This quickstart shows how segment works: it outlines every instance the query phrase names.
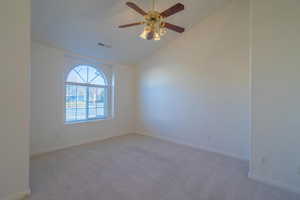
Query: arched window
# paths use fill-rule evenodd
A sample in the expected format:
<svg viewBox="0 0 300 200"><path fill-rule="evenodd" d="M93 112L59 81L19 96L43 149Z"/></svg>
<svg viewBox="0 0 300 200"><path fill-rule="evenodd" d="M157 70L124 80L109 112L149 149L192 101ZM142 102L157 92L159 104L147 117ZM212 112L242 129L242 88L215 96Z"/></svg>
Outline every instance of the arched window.
<svg viewBox="0 0 300 200"><path fill-rule="evenodd" d="M108 101L109 89L109 85L104 73L93 67L85 65L79 65L70 71L65 82L65 122L75 122L92 120L99 119L103 119L107 117L109 110Z"/></svg>

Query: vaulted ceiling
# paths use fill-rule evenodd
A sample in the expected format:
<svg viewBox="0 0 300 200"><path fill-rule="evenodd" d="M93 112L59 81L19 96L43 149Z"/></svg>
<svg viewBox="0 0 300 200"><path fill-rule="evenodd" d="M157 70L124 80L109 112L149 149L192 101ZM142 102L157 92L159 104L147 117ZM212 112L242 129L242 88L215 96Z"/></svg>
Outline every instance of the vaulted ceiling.
<svg viewBox="0 0 300 200"><path fill-rule="evenodd" d="M152 54L156 50L160 48L164 45L180 36L180 34L170 31L163 37L161 41L147 41L138 37L144 26L139 26L123 29L116 28L120 25L128 23L142 21L143 17L125 5L126 0L32 0L32 40L41 41L82 55L95 57L106 60L124 64L133 64ZM185 10L170 17L166 21L185 27L187 32L193 25L198 23L203 19L228 3L231 0L156 0L157 4L156 7L158 11L162 11L179 2L185 5ZM151 0L127 0L134 2L147 12L151 7ZM109 45L113 48L105 48L97 45L98 41Z"/></svg>

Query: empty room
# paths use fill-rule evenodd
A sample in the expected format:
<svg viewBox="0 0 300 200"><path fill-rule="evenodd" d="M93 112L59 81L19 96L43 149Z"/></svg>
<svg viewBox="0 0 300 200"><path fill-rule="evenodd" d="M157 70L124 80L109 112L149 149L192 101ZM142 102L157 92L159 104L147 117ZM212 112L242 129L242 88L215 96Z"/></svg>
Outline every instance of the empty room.
<svg viewBox="0 0 300 200"><path fill-rule="evenodd" d="M0 200L300 200L300 0L76 0L2 0L0 4L0 94Z"/></svg>

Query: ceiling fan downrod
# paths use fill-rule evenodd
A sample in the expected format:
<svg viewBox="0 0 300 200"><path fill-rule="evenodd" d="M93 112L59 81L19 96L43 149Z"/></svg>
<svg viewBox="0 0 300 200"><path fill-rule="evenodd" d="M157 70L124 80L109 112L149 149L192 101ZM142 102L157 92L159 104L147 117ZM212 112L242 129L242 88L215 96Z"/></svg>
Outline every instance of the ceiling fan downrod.
<svg viewBox="0 0 300 200"><path fill-rule="evenodd" d="M152 11L155 11L155 0L152 0Z"/></svg>

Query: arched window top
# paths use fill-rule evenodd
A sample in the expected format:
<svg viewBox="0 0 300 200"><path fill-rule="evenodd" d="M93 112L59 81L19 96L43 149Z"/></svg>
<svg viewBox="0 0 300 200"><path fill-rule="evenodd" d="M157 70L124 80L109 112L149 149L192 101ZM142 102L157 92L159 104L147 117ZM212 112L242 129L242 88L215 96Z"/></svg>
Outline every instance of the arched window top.
<svg viewBox="0 0 300 200"><path fill-rule="evenodd" d="M107 85L107 81L103 73L95 68L87 65L79 65L71 70L68 75L66 81L66 82L71 83L78 83L83 84L98 85L105 86Z"/></svg>

